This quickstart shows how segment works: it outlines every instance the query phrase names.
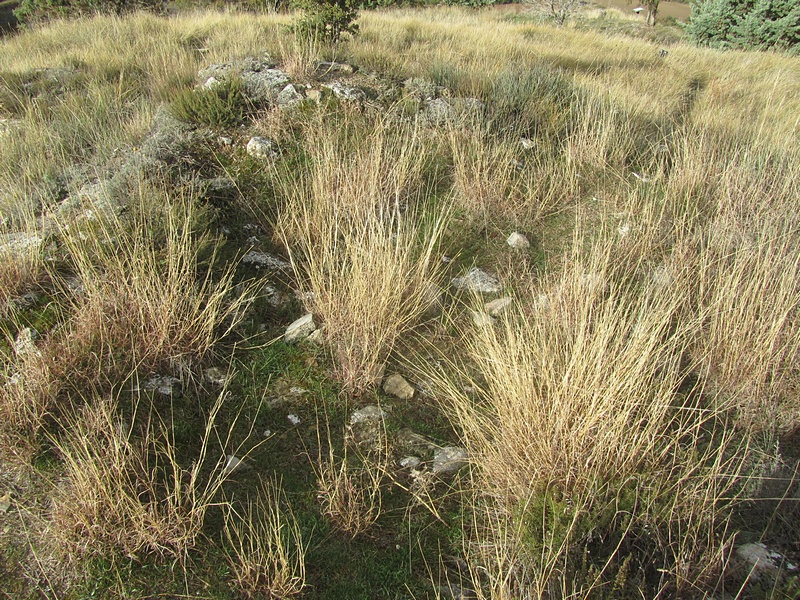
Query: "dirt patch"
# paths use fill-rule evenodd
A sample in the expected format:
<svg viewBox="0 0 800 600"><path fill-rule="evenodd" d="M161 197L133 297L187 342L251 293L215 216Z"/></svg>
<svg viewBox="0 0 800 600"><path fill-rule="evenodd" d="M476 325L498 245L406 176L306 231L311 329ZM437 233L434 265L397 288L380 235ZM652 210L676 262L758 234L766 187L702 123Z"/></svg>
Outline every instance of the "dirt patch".
<svg viewBox="0 0 800 600"><path fill-rule="evenodd" d="M658 14L658 18L662 20L667 17L671 17L684 22L688 21L690 13L690 5L686 3L680 2L663 1L659 3ZM643 7L643 4L627 0L599 0L594 3L602 8L614 8L632 14L634 8ZM646 18L647 11L645 10L639 14L642 21Z"/></svg>

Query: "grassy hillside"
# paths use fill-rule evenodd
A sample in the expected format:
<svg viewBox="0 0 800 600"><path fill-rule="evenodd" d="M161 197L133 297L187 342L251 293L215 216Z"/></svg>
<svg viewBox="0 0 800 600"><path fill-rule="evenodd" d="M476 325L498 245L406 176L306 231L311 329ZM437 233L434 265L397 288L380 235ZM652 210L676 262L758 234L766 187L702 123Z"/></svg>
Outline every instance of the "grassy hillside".
<svg viewBox="0 0 800 600"><path fill-rule="evenodd" d="M272 598L797 598L800 551L800 404L797 398L800 351L800 128L800 62L780 54L709 51L683 45L669 28L644 33L622 16L588 12L569 27L556 29L525 13L440 8L361 13L359 35L332 48L297 38L286 29L293 16L202 12L163 17L140 14L43 25L0 41L0 580L9 598ZM308 312L318 329L297 342L285 334L288 326Z"/></svg>

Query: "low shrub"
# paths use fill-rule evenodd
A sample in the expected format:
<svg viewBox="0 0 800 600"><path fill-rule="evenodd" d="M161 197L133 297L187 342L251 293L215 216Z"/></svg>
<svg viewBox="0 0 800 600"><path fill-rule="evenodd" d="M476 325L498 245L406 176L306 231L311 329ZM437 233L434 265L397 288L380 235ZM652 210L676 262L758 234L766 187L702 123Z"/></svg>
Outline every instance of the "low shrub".
<svg viewBox="0 0 800 600"><path fill-rule="evenodd" d="M171 105L171 111L176 118L186 122L222 128L229 128L241 124L249 110L249 105L243 84L240 79L232 78L211 85L187 90L178 95Z"/></svg>

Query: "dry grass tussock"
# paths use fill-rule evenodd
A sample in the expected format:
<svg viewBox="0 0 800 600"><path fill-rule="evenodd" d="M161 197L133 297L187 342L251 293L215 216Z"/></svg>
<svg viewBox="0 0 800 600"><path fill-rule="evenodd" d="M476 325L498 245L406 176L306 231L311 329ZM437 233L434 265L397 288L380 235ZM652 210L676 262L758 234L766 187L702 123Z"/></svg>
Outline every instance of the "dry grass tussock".
<svg viewBox="0 0 800 600"><path fill-rule="evenodd" d="M359 392L376 381L397 339L407 332L435 299L430 293L439 276L439 264L435 253L443 228L446 211L432 210L433 216L426 215L424 177L427 151L415 126L378 123L368 132L368 124L337 124L345 133L332 131L323 123L307 140L308 166L307 187L295 179L280 182L287 201L277 230L289 251L298 280L308 296L307 308L323 320L324 334L336 359L338 376L346 391Z"/></svg>
<svg viewBox="0 0 800 600"><path fill-rule="evenodd" d="M93 208L96 219L63 224L62 240L68 251L76 278L68 281L53 273L53 280L63 282L63 294L69 306L67 322L44 338L35 351L17 357L12 366L14 373L0 391L0 405L6 422L25 432L37 431L54 407L54 401L62 392L111 389L138 371L144 373L163 368L183 370L188 377L192 363L206 355L237 322L249 295L234 295L232 280L235 265L226 266L221 273L214 273L213 241L198 231L200 214L192 198L165 198L158 194L149 197L144 187L140 200L129 207L129 221L123 221L99 206Z"/></svg>
<svg viewBox="0 0 800 600"><path fill-rule="evenodd" d="M177 456L172 425L165 422L143 403L134 402L132 421L127 424L120 415L117 402L106 397L92 399L79 411L65 418L63 435L52 441L64 463L65 481L59 484L54 496L50 532L55 551L67 561L89 557L103 557L119 552L131 557L143 552L166 553L177 558L182 558L200 533L207 510L218 502L217 495L225 479L222 460L208 473L216 420L224 400L222 393L210 410L204 434L198 442L198 454L190 467L182 467Z"/></svg>
<svg viewBox="0 0 800 600"><path fill-rule="evenodd" d="M224 531L230 545L230 561L237 587L246 597L283 599L301 594L305 583L305 549L300 529L278 482L265 482L255 500L248 500L241 514L230 507L225 516Z"/></svg>
<svg viewBox="0 0 800 600"><path fill-rule="evenodd" d="M346 440L342 459L336 457L329 430L325 444L320 439L318 456L312 465L317 481L318 498L322 514L329 518L334 527L352 537L364 533L375 523L382 513L382 490L386 477L388 462L388 453L384 447L371 455L365 455L359 452L355 459L349 452ZM385 446L385 434L380 442ZM327 451L323 453L323 446L327 446Z"/></svg>
<svg viewBox="0 0 800 600"><path fill-rule="evenodd" d="M517 298L519 309L495 327L471 328L463 333L469 363L447 365L457 378L439 377L446 409L453 415L472 457L477 520L466 551L486 573L476 577L477 587L490 598L584 596L626 574L629 560L636 560L641 577L650 577L646 560L655 561L670 575L662 585L689 586L719 568L726 539L717 535L726 525L725 501L735 494L742 451L718 425L719 413L699 404L697 390L684 390L687 371L682 359L695 323L675 325L682 303L681 293L671 293L651 283L641 286L617 271L612 244L598 242L589 255L568 265L560 275L533 293ZM626 548L637 539L643 554L626 558Z"/></svg>

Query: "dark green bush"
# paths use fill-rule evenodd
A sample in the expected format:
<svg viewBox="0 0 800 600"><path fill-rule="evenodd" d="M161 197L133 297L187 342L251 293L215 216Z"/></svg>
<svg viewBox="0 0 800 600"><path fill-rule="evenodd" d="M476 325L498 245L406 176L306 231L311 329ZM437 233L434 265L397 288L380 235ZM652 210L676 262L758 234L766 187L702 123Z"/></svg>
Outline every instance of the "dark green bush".
<svg viewBox="0 0 800 600"><path fill-rule="evenodd" d="M106 13L121 14L138 10L148 10L160 13L164 7L164 0L22 0L14 13L18 20L23 24L55 18L76 16L99 13Z"/></svg>
<svg viewBox="0 0 800 600"><path fill-rule="evenodd" d="M344 33L355 34L359 28L355 22L358 11L358 0L301 0L296 4L303 10L303 15L293 26L295 33L304 38L310 38L329 43L337 43Z"/></svg>
<svg viewBox="0 0 800 600"><path fill-rule="evenodd" d="M725 49L784 49L794 53L800 53L800 4L795 0L697 0L693 5L690 20L686 27L689 37L699 45Z"/></svg>
<svg viewBox="0 0 800 600"><path fill-rule="evenodd" d="M249 106L243 84L240 79L230 79L218 83L208 88L199 88L183 91L171 104L171 112L178 119L186 122L223 128L236 126L242 122L249 111Z"/></svg>

